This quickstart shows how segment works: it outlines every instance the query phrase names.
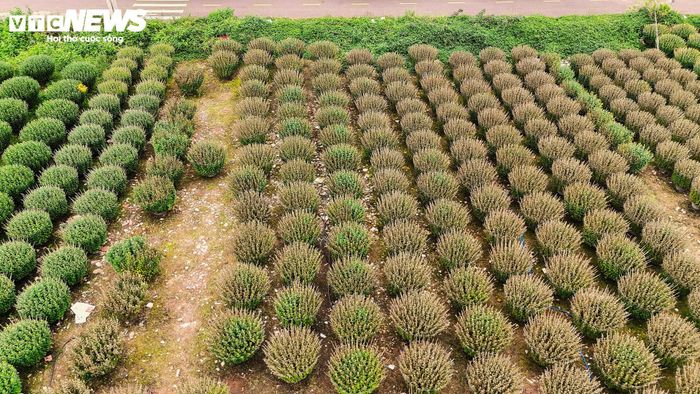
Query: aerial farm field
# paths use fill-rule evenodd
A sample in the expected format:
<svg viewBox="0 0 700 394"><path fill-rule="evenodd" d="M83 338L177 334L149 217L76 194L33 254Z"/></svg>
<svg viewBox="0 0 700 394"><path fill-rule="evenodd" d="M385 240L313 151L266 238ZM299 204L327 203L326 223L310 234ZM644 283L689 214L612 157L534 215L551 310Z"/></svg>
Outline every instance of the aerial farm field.
<svg viewBox="0 0 700 394"><path fill-rule="evenodd" d="M536 45L488 46L469 51L418 42L386 52L319 39L219 36L200 44L208 57L179 56L174 42L164 39L114 48L113 53L67 59L37 44L0 63L0 393L220 394L229 393L472 393L483 394L700 393L700 34L693 23L640 24L637 43L579 53L537 50Z"/></svg>

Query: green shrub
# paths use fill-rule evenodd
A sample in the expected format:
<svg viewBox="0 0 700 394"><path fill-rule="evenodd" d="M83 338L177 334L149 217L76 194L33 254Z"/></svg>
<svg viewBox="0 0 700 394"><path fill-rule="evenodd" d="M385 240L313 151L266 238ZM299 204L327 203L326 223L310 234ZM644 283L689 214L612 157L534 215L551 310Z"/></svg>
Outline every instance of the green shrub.
<svg viewBox="0 0 700 394"><path fill-rule="evenodd" d="M528 322L524 329L524 339L528 350L528 354L531 359L540 366L547 367L557 364L565 364L577 360L582 347L581 340L573 325L561 315L554 312L547 312L534 317Z"/></svg>
<svg viewBox="0 0 700 394"><path fill-rule="evenodd" d="M671 179L677 191L678 190L687 191L690 187L694 178L700 176L700 162L690 159L680 159L675 164Z"/></svg>
<svg viewBox="0 0 700 394"><path fill-rule="evenodd" d="M92 169L88 174L86 178L86 185L88 189L98 189L110 191L118 196L125 192L128 182L127 174L123 168L115 165L104 165Z"/></svg>
<svg viewBox="0 0 700 394"><path fill-rule="evenodd" d="M47 145L55 147L65 140L66 136L66 129L64 124L60 120L52 118L39 118L29 122L20 130L19 137L19 141L36 141L45 143Z"/></svg>
<svg viewBox="0 0 700 394"><path fill-rule="evenodd" d="M43 142L35 141L26 141L13 144L6 148L2 155L3 162L7 165L22 165L30 168L35 172L46 166L51 161L51 148Z"/></svg>
<svg viewBox="0 0 700 394"><path fill-rule="evenodd" d="M42 186L33 190L26 195L23 200L24 209L32 209L45 211L49 214L52 220L58 219L64 216L68 211L68 204L65 193L61 188L54 186Z"/></svg>
<svg viewBox="0 0 700 394"><path fill-rule="evenodd" d="M607 387L618 390L629 391L647 386L657 381L660 374L660 369L656 360L652 354L639 339L628 334L614 333L598 340L593 348L594 355L593 360L594 368Z"/></svg>
<svg viewBox="0 0 700 394"><path fill-rule="evenodd" d="M661 206L656 199L651 196L644 194L640 194L628 198L623 205L624 215L631 225L634 232L638 233L643 227L652 222L657 221L662 219L664 215L663 210Z"/></svg>
<svg viewBox="0 0 700 394"><path fill-rule="evenodd" d="M28 116L28 112L29 112L27 103L19 99L11 98L0 98L0 120L10 125L17 131L25 122ZM5 145L7 145L6 141Z"/></svg>
<svg viewBox="0 0 700 394"><path fill-rule="evenodd" d="M140 275L128 273L121 273L117 278L115 282L104 292L102 301L107 315L115 318L122 322L136 318L144 306L148 289L148 285Z"/></svg>
<svg viewBox="0 0 700 394"><path fill-rule="evenodd" d="M229 267L226 267L223 271L217 287L220 298L226 306L232 309L244 309L253 310L260 305L270 289L270 279L267 273L264 269L250 264L237 263Z"/></svg>
<svg viewBox="0 0 700 394"><path fill-rule="evenodd" d="M0 388L4 393L11 394L20 394L22 390L22 386L21 381L19 375L13 366L5 361L0 361Z"/></svg>
<svg viewBox="0 0 700 394"><path fill-rule="evenodd" d="M31 169L26 166L17 164L6 165L0 166L0 192L5 193L11 197L18 198L34 184L34 175Z"/></svg>
<svg viewBox="0 0 700 394"><path fill-rule="evenodd" d="M382 194L377 201L376 206L377 214L380 225L384 226L399 220L414 218L418 213L418 203L414 197L407 194L402 191L393 191Z"/></svg>
<svg viewBox="0 0 700 394"><path fill-rule="evenodd" d="M321 347L321 340L309 329L304 327L302 328L293 327L278 332L269 339L264 349L265 358L264 361L271 373L281 380L287 383L297 383L305 379L313 370L318 360Z"/></svg>
<svg viewBox="0 0 700 394"><path fill-rule="evenodd" d="M106 138L104 129L100 126L96 124L87 124L85 125L77 126L69 132L67 139L68 143L71 144L83 145L89 147L93 153L98 153L103 149L106 144Z"/></svg>
<svg viewBox="0 0 700 394"><path fill-rule="evenodd" d="M423 202L428 202L439 198L454 199L459 191L459 183L455 176L448 172L444 171L432 171L420 174L416 180L419 196Z"/></svg>
<svg viewBox="0 0 700 394"><path fill-rule="evenodd" d="M121 328L119 324L116 320L97 320L76 338L74 346L69 351L68 358L70 367L73 373L83 380L87 381L103 377L114 371L124 359L126 350L124 346L124 341L121 335Z"/></svg>
<svg viewBox="0 0 700 394"><path fill-rule="evenodd" d="M316 215L305 211L292 211L281 217L278 224L278 232L280 237L284 243L289 244L295 242L304 242L313 245L317 245L321 234L321 225Z"/></svg>
<svg viewBox="0 0 700 394"><path fill-rule="evenodd" d="M168 155L158 155L147 161L145 172L148 177L153 177L170 179L174 185L178 185L184 174L184 164L175 157Z"/></svg>
<svg viewBox="0 0 700 394"><path fill-rule="evenodd" d="M637 176L631 174L621 173L617 173L611 175L606 181L607 191L610 198L611 205L619 208L623 207L625 202L632 197L645 194L646 190L646 186L642 180Z"/></svg>
<svg viewBox="0 0 700 394"><path fill-rule="evenodd" d="M37 263L37 259L36 252L32 245L23 241L9 241L0 244L0 274L4 275L16 281L22 280L34 271Z"/></svg>
<svg viewBox="0 0 700 394"><path fill-rule="evenodd" d="M75 198L72 205L72 212L77 215L81 215L94 214L101 217L108 222L116 219L120 211L120 206L117 195L109 190L101 189L89 189L84 192Z"/></svg>
<svg viewBox="0 0 700 394"><path fill-rule="evenodd" d="M382 362L377 350L372 347L367 347L356 344L349 344L338 346L331 356L328 365L328 374L332 384L336 391L343 393L357 392L370 393L376 391L384 377L383 367Z"/></svg>
<svg viewBox="0 0 700 394"><path fill-rule="evenodd" d="M590 211L584 216L582 229L584 242L590 246L595 247L599 240L603 237L609 234L626 234L630 228L629 224L622 215L614 211L607 209L598 209Z"/></svg>
<svg viewBox="0 0 700 394"><path fill-rule="evenodd" d="M692 255L686 251L672 253L665 256L662 264L663 274L674 286L681 294L686 294L696 288L700 285L700 262L692 257Z"/></svg>
<svg viewBox="0 0 700 394"><path fill-rule="evenodd" d="M143 94L150 95L158 97L162 101L165 97L165 91L166 89L165 84L159 81L151 80L147 80L141 82L135 86L134 91L135 94ZM176 83L177 81L177 75L176 77Z"/></svg>
<svg viewBox="0 0 700 394"><path fill-rule="evenodd" d="M367 256L369 252L370 242L369 232L361 224L347 222L334 227L329 231L327 243L327 247L331 255L334 260L347 256L353 256L363 258Z"/></svg>
<svg viewBox="0 0 700 394"><path fill-rule="evenodd" d="M415 153L412 160L415 170L420 174L435 171L446 171L449 169L450 161L449 156L440 150L433 148L428 148Z"/></svg>
<svg viewBox="0 0 700 394"><path fill-rule="evenodd" d="M508 355L492 354L484 354L478 356L468 365L466 370L467 384L470 390L474 392L485 393L494 393L515 394L523 391L523 376L520 370Z"/></svg>
<svg viewBox="0 0 700 394"><path fill-rule="evenodd" d="M129 86L125 81L120 80L108 79L110 80L105 80L97 85L97 92L100 94L113 94L120 98L120 102L122 105L126 104L129 93ZM130 72L124 68L125 75L127 72L130 77Z"/></svg>
<svg viewBox="0 0 700 394"><path fill-rule="evenodd" d="M0 120L0 150L4 150L10 143L13 132L11 125L3 120Z"/></svg>
<svg viewBox="0 0 700 394"><path fill-rule="evenodd" d="M84 85L80 81L73 79L61 79L63 80L56 81L48 85L40 94L40 99L44 101L46 100L59 99L67 99L72 101L79 105L82 103L86 95L86 90ZM27 103L31 104L33 103L29 102Z"/></svg>
<svg viewBox="0 0 700 394"><path fill-rule="evenodd" d="M428 291L416 291L403 294L391 302L389 315L391 320L400 337L408 341L433 338L446 330L449 324L447 309L435 294Z"/></svg>
<svg viewBox="0 0 700 394"><path fill-rule="evenodd" d="M235 217L241 222L248 222L253 221L268 222L270 218L270 200L256 191L244 191L238 195L233 207Z"/></svg>
<svg viewBox="0 0 700 394"><path fill-rule="evenodd" d="M432 272L429 266L421 256L408 253L399 253L390 257L384 262L383 267L384 276L386 281L387 289L390 295L398 295L403 293L425 289L429 284Z"/></svg>
<svg viewBox="0 0 700 394"><path fill-rule="evenodd" d="M665 172L671 172L676 162L680 160L688 158L690 154L688 148L681 144L675 141L664 141L656 144L655 157L655 163L659 169Z"/></svg>
<svg viewBox="0 0 700 394"><path fill-rule="evenodd" d="M63 282L69 286L73 286L77 284L87 275L89 267L89 261L84 251L76 247L70 246L63 246L44 255L41 261L41 276L45 278L54 278Z"/></svg>
<svg viewBox="0 0 700 394"><path fill-rule="evenodd" d="M662 365L668 367L677 367L693 361L697 357L700 352L700 333L691 322L679 316L669 313L661 313L654 316L648 321L647 328L647 342L650 350L659 358Z"/></svg>
<svg viewBox="0 0 700 394"><path fill-rule="evenodd" d="M589 376L589 372L581 368L568 364L563 365L556 365L551 368L544 371L540 378L540 390L545 394L560 394L570 391L583 393L602 394L603 390L599 382L595 377Z"/></svg>
<svg viewBox="0 0 700 394"><path fill-rule="evenodd" d="M267 184L267 179L264 173L261 169L251 166L243 166L235 168L231 173L229 182L231 188L236 195L246 191L253 191L262 192Z"/></svg>
<svg viewBox="0 0 700 394"><path fill-rule="evenodd" d="M37 118L53 118L59 120L67 127L76 123L79 117L80 107L75 103L66 99L53 99L42 102L35 111Z"/></svg>
<svg viewBox="0 0 700 394"><path fill-rule="evenodd" d="M480 220L483 221L490 213L508 208L511 202L507 192L502 187L495 183L483 185L471 191L470 201L474 215Z"/></svg>
<svg viewBox="0 0 700 394"><path fill-rule="evenodd" d="M407 220L400 220L384 228L383 233L385 247L388 255L395 255L401 252L405 252L419 254L424 253L427 245L428 232L415 221Z"/></svg>
<svg viewBox="0 0 700 394"><path fill-rule="evenodd" d="M155 119L153 115L148 112L141 110L134 109L130 109L123 112L121 118L121 127L127 127L134 126L139 127L146 131L146 133L150 133L155 123Z"/></svg>
<svg viewBox="0 0 700 394"><path fill-rule="evenodd" d="M11 215L14 212L15 206L13 199L6 193L0 191L0 223L4 223Z"/></svg>
<svg viewBox="0 0 700 394"><path fill-rule="evenodd" d="M337 225L346 222L355 222L361 224L365 222L366 218L366 210L361 200L347 196L342 196L331 199L326 208L326 212L331 225Z"/></svg>
<svg viewBox="0 0 700 394"><path fill-rule="evenodd" d="M531 317L541 313L552 305L553 299L552 289L543 281L538 276L520 274L511 276L506 282L504 286L504 291L505 305L510 314L516 321L525 322Z"/></svg>
<svg viewBox="0 0 700 394"><path fill-rule="evenodd" d="M20 317L24 319L34 319L45 320L50 324L60 321L64 316L65 312L69 309L71 302L70 291L67 285L60 280L52 278L42 278L25 288L17 297L16 308Z"/></svg>
<svg viewBox="0 0 700 394"><path fill-rule="evenodd" d="M35 246L42 246L46 244L51 236L53 230L53 226L50 215L45 211L34 209L25 209L14 214L5 225L5 233L9 239L17 241L25 241Z"/></svg>
<svg viewBox="0 0 700 394"><path fill-rule="evenodd" d="M105 165L115 165L121 167L129 174L134 173L138 164L139 154L137 149L130 145L126 144L112 144L102 151L99 158L100 164Z"/></svg>
<svg viewBox="0 0 700 394"><path fill-rule="evenodd" d="M485 238L492 244L507 241L514 241L523 237L526 230L525 222L518 214L506 209L499 209L490 213L484 220L484 228Z"/></svg>
<svg viewBox="0 0 700 394"><path fill-rule="evenodd" d="M534 261L534 257L527 247L515 241L506 241L494 244L490 252L489 259L489 266L491 271L499 281L504 282L513 275L528 274L532 269Z"/></svg>
<svg viewBox="0 0 700 394"><path fill-rule="evenodd" d="M79 122L80 125L90 125L92 124L101 126L105 131L106 133L110 133L113 128L113 120L112 115L108 112L104 110L100 109L92 109L83 111L80 117Z"/></svg>
<svg viewBox="0 0 700 394"><path fill-rule="evenodd" d="M697 362L691 362L678 369L675 374L675 381L676 391L680 394L689 394L700 387L700 373Z"/></svg>
<svg viewBox="0 0 700 394"><path fill-rule="evenodd" d="M243 63L246 65L253 65L266 66L272 63L273 59L271 55L268 51L262 49L252 48L247 51L243 56Z"/></svg>
<svg viewBox="0 0 700 394"><path fill-rule="evenodd" d="M274 230L259 222L249 222L241 225L239 229L239 235L235 238L234 243L235 248L234 252L239 261L244 263L263 264L268 261L273 251L276 239Z"/></svg>
<svg viewBox="0 0 700 394"><path fill-rule="evenodd" d="M449 269L468 266L477 262L482 255L481 244L476 238L466 231L461 231L453 230L442 235L438 240L436 247L436 252L438 256L438 261L445 267Z"/></svg>
<svg viewBox="0 0 700 394"><path fill-rule="evenodd" d="M287 117L289 118L282 119L277 126L277 132L280 138L285 138L291 136L298 136L310 139L312 136L312 127L308 120L298 117ZM266 124L263 130L261 126L259 133L263 135L269 130Z"/></svg>
<svg viewBox="0 0 700 394"><path fill-rule="evenodd" d="M88 214L89 215L78 216L71 218L62 229L61 236L62 240L71 245L79 247L89 254L97 252L106 241L107 237L107 225L101 217L96 215Z"/></svg>
<svg viewBox="0 0 700 394"><path fill-rule="evenodd" d="M424 341L418 341L410 344L403 350L399 356L398 362L400 371L407 386L411 392L438 392L448 385L453 375L453 363L450 356L450 353L441 346L435 343Z"/></svg>
<svg viewBox="0 0 700 394"><path fill-rule="evenodd" d="M327 274L327 279L329 286L334 294L340 297L352 294L369 295L373 291L377 284L377 279L374 268L365 260L355 257L346 257L334 262Z"/></svg>
<svg viewBox="0 0 700 394"><path fill-rule="evenodd" d="M33 78L26 76L18 76L7 79L0 84L0 98L13 98L25 101L28 105L33 105L37 100L40 88L39 83Z"/></svg>
<svg viewBox="0 0 700 394"><path fill-rule="evenodd" d="M318 249L306 243L300 242L293 242L282 249L277 255L275 261L275 268L284 283L288 285L297 281L306 284L312 284L320 269L322 257Z"/></svg>
<svg viewBox="0 0 700 394"><path fill-rule="evenodd" d="M550 220L558 221L564 219L564 206L561 200L548 192L536 192L524 195L519 204L521 213L527 226L531 228L535 228L539 225Z"/></svg>
<svg viewBox="0 0 700 394"><path fill-rule="evenodd" d="M259 315L253 312L238 310L234 310L216 318L212 325L208 340L209 349L213 356L224 365L234 365L239 364L251 358L260 347L264 339L264 325Z"/></svg>
<svg viewBox="0 0 700 394"><path fill-rule="evenodd" d="M220 50L211 54L208 59L208 64L212 69L216 77L222 80L230 79L237 67L239 62L239 57L233 52Z"/></svg>
<svg viewBox="0 0 700 394"><path fill-rule="evenodd" d="M116 55L116 59L124 58L131 59L135 61L139 64L141 64L144 57L144 51L138 47L130 46L120 48Z"/></svg>
<svg viewBox="0 0 700 394"><path fill-rule="evenodd" d="M89 147L83 145L73 144L66 144L54 153L54 162L58 165L67 165L73 167L82 175L87 173L92 164L92 152Z"/></svg>
<svg viewBox="0 0 700 394"><path fill-rule="evenodd" d="M347 110L344 108L336 106L329 106L318 109L315 114L315 119L318 124L322 129L334 125L348 125L350 122L350 116ZM333 89L337 88L337 86L332 86ZM321 81L314 80L318 83Z"/></svg>
<svg viewBox="0 0 700 394"><path fill-rule="evenodd" d="M121 112L121 103L120 99L117 95L113 94L97 94L89 99L88 104L88 108L95 110L101 110L111 114L113 119L117 119Z"/></svg>
<svg viewBox="0 0 700 394"><path fill-rule="evenodd" d="M567 298L573 295L578 291L593 285L596 277L595 272L591 266L589 260L580 255L565 252L553 256L547 259L545 265L547 278L555 290L558 296L563 298Z"/></svg>
<svg viewBox="0 0 700 394"><path fill-rule="evenodd" d="M273 302L276 315L283 327L299 326L304 327L309 327L313 325L315 321L322 302L321 294L314 288L308 285L304 285L295 283L278 292Z"/></svg>
<svg viewBox="0 0 700 394"><path fill-rule="evenodd" d="M288 184L297 182L312 183L316 178L316 169L313 164L299 159L291 160L281 165L279 171L279 178L284 184Z"/></svg>
<svg viewBox="0 0 700 394"><path fill-rule="evenodd" d="M592 210L605 208L607 204L607 197L604 191L596 186L589 184L579 182L568 185L564 189L563 194L565 206L567 212L571 218L577 221L581 221L586 213Z"/></svg>
<svg viewBox="0 0 700 394"><path fill-rule="evenodd" d="M133 74L132 76L132 70L127 67L110 66L112 67L105 69L102 73L102 78L103 84L106 80L107 82L116 81L123 82L129 87L132 83ZM97 86L99 90L101 84Z"/></svg>
<svg viewBox="0 0 700 394"><path fill-rule="evenodd" d="M598 267L605 277L612 280L616 280L628 273L645 268L647 264L645 253L635 242L629 239L623 234L610 234L602 237L597 244L596 251L598 262Z"/></svg>
<svg viewBox="0 0 700 394"><path fill-rule="evenodd" d="M38 364L49 352L52 345L51 332L47 321L26 319L11 323L6 325L0 333L0 359L16 367L32 367Z"/></svg>
<svg viewBox="0 0 700 394"><path fill-rule="evenodd" d="M641 320L646 320L655 314L673 308L676 301L673 289L655 274L642 271L634 271L622 277L618 281L618 290L620 296L631 316Z"/></svg>
<svg viewBox="0 0 700 394"><path fill-rule="evenodd" d="M239 53L243 47L240 43L234 40L227 38L222 38L217 40L213 43L211 48L212 52L225 51L230 51L235 53Z"/></svg>
<svg viewBox="0 0 700 394"><path fill-rule="evenodd" d="M224 148L217 144L206 141L202 141L192 145L188 151L187 158L197 174L204 177L213 177L219 174L225 163L226 157Z"/></svg>
<svg viewBox="0 0 700 394"><path fill-rule="evenodd" d="M184 64L179 66L178 66L173 75L175 82L183 95L189 97L198 95L203 82L204 82L204 71L200 68L194 65L188 64Z"/></svg>
<svg viewBox="0 0 700 394"><path fill-rule="evenodd" d="M369 341L378 334L383 318L379 306L369 298L363 295L354 294L356 295L348 295L340 299L331 309L329 318L332 330L339 339L345 343L361 343Z"/></svg>
<svg viewBox="0 0 700 394"><path fill-rule="evenodd" d="M3 60L0 64L0 82L1 82L14 76L15 72L15 70L13 66L9 63Z"/></svg>
<svg viewBox="0 0 700 394"><path fill-rule="evenodd" d="M302 182L292 182L291 184L285 185L279 189L278 194L281 204L285 212L290 212L296 210L302 210L310 212L317 212L320 204L320 198L318 192L313 184Z"/></svg>
<svg viewBox="0 0 700 394"><path fill-rule="evenodd" d="M466 354L471 357L482 352L497 352L502 350L510 344L513 336L513 330L510 324L505 317L497 310L489 306L478 304L467 306L459 316L456 327L456 332L462 347Z"/></svg>
<svg viewBox="0 0 700 394"><path fill-rule="evenodd" d="M11 279L4 275L0 275L0 315L4 315L8 313L14 305L16 300L15 289L15 284ZM0 378L0 382L2 382L2 378ZM0 384L0 388L2 387Z"/></svg>
<svg viewBox="0 0 700 394"><path fill-rule="evenodd" d="M281 159L286 162L294 160L302 160L310 163L315 156L316 148L312 141L307 138L299 136L290 136L282 139L279 146L279 150Z"/></svg>
<svg viewBox="0 0 700 394"><path fill-rule="evenodd" d="M128 272L142 276L144 279L149 281L157 275L160 269L159 266L161 255L156 249L148 246L145 239L140 236L135 236L116 242L107 252L105 258L108 263L119 273Z"/></svg>
<svg viewBox="0 0 700 394"><path fill-rule="evenodd" d="M164 131L155 131L151 139L151 143L156 154L157 155L169 155L181 159L185 157L190 144L190 139L185 133Z"/></svg>
<svg viewBox="0 0 700 394"><path fill-rule="evenodd" d="M328 186L331 196L335 197L344 195L351 196L358 198L362 197L364 189L364 183L359 174L353 171L345 170L339 170L329 175L328 182Z"/></svg>
<svg viewBox="0 0 700 394"><path fill-rule="evenodd" d="M176 199L176 192L174 184L170 179L156 176L149 176L138 182L132 190L134 201L139 206L146 212L153 214L160 215L165 214L173 209Z"/></svg>
<svg viewBox="0 0 700 394"><path fill-rule="evenodd" d="M684 248L686 243L684 235L682 231L678 226L671 222L663 220L647 223L642 231L640 244L652 261L657 263L661 262L666 255L680 251Z"/></svg>
<svg viewBox="0 0 700 394"><path fill-rule="evenodd" d="M160 108L160 100L157 96L147 95L142 94L140 95L134 95L129 98L128 102L128 106L130 110L138 110L146 112L153 116L157 116Z"/></svg>
<svg viewBox="0 0 700 394"><path fill-rule="evenodd" d="M575 227L568 223L561 221L547 221L538 226L535 234L537 239L538 249L541 255L546 258L558 254L563 254L574 253L580 248L582 238L581 234Z"/></svg>

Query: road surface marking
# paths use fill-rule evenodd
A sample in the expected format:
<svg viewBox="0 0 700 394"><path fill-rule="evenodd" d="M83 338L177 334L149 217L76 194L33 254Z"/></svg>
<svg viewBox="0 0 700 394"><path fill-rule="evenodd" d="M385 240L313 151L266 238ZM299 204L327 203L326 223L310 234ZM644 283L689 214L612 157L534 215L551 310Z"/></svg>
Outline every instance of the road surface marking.
<svg viewBox="0 0 700 394"><path fill-rule="evenodd" d="M185 7L188 5L186 4L163 4L143 3L137 3L132 6L134 7Z"/></svg>

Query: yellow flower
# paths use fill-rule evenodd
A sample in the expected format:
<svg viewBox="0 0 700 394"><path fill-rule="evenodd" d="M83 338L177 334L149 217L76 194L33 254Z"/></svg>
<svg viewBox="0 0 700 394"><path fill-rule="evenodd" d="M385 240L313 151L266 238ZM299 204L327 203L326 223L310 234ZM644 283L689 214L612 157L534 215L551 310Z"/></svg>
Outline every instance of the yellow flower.
<svg viewBox="0 0 700 394"><path fill-rule="evenodd" d="M82 93L84 94L88 91L88 87L81 83L77 85L77 89Z"/></svg>

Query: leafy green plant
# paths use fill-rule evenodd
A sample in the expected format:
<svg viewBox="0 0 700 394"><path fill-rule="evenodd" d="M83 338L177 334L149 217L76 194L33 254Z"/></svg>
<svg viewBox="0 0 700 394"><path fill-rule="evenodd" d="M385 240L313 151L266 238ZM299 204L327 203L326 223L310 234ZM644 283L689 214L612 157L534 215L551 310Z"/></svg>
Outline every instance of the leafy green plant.
<svg viewBox="0 0 700 394"><path fill-rule="evenodd" d="M478 356L467 365L466 374L468 387L475 392L494 392L508 394L515 394L523 391L523 376L520 370L509 356L497 354L484 354Z"/></svg>
<svg viewBox="0 0 700 394"><path fill-rule="evenodd" d="M294 283L278 292L273 302L276 315L282 326L287 327L295 326L308 327L312 326L315 321L322 302L321 295L314 287L298 283Z"/></svg>
<svg viewBox="0 0 700 394"><path fill-rule="evenodd" d="M482 353L496 353L501 351L508 347L512 341L514 333L512 326L501 312L491 306L483 305L471 305L464 309L457 319L455 330L461 346L467 356L472 357Z"/></svg>
<svg viewBox="0 0 700 394"><path fill-rule="evenodd" d="M41 260L41 277L54 278L66 283L69 287L77 284L87 275L89 267L89 261L86 254L82 249L72 246L62 246L44 255Z"/></svg>
<svg viewBox="0 0 700 394"><path fill-rule="evenodd" d="M29 243L22 241L9 241L0 244L0 273L14 280L21 280L28 276L35 268L37 264L37 256L34 247Z"/></svg>
<svg viewBox="0 0 700 394"><path fill-rule="evenodd" d="M173 209L176 199L176 192L175 187L170 179L156 176L150 176L138 182L134 187L132 191L134 202L140 206L143 210L149 213L159 215L165 214Z"/></svg>
<svg viewBox="0 0 700 394"><path fill-rule="evenodd" d="M70 367L73 373L83 380L87 381L99 378L107 375L116 369L125 356L125 349L120 326L116 320L108 319L102 319L95 322L91 325L76 338L74 346L69 351L68 358Z"/></svg>
<svg viewBox="0 0 700 394"><path fill-rule="evenodd" d="M209 350L214 357L225 365L236 365L246 361L252 357L261 346L264 339L264 324L258 313L241 310L235 310L216 317L212 323L207 339L208 340Z"/></svg>
<svg viewBox="0 0 700 394"><path fill-rule="evenodd" d="M632 390L644 387L655 382L659 379L660 369L657 361L653 355L639 339L630 335L615 332L598 340L593 348L594 355L593 360L594 367L606 386L613 389L622 390Z"/></svg>
<svg viewBox="0 0 700 394"><path fill-rule="evenodd" d="M67 244L79 247L89 254L97 252L107 240L107 225L102 217L92 214L86 214L88 215L76 216L70 219L64 226L61 231L61 237Z"/></svg>
<svg viewBox="0 0 700 394"><path fill-rule="evenodd" d="M340 297L352 294L365 295L369 295L375 288L378 282L374 267L370 265L367 261L359 258L350 256L334 262L327 274L327 280L332 292L336 295Z"/></svg>
<svg viewBox="0 0 700 394"><path fill-rule="evenodd" d="M5 233L9 239L17 241L25 241L35 246L42 246L47 243L53 231L53 226L50 215L45 211L34 209L26 209L13 215L5 226Z"/></svg>
<svg viewBox="0 0 700 394"><path fill-rule="evenodd" d="M377 335L382 324L383 316L379 306L371 299L363 295L357 294L353 294L342 297L331 309L329 318L332 330L337 337L342 341L346 343L359 343L368 342Z"/></svg>
<svg viewBox="0 0 700 394"><path fill-rule="evenodd" d="M70 291L67 285L60 280L52 278L42 278L27 287L18 295L16 303L16 308L20 317L24 319L35 319L44 320L52 324L62 319L65 313L69 309L71 302Z"/></svg>
<svg viewBox="0 0 700 394"><path fill-rule="evenodd" d="M297 383L305 379L314 369L318 360L321 349L321 341L311 330L305 327L300 328L296 327L292 327L278 332L268 340L263 350L265 355L264 361L271 373L281 380L287 383Z"/></svg>
<svg viewBox="0 0 700 394"><path fill-rule="evenodd" d="M37 365L50 351L52 344L51 332L48 323L42 320L24 319L13 323L7 324L0 333L0 358L10 364L16 367L31 367Z"/></svg>
<svg viewBox="0 0 700 394"><path fill-rule="evenodd" d="M447 309L436 295L429 291L424 290L405 293L392 301L389 312L389 316L399 336L405 340L410 341L433 338L446 330L449 324L447 317Z"/></svg>
<svg viewBox="0 0 700 394"><path fill-rule="evenodd" d="M381 359L378 352L375 348L356 344L350 344L337 347L333 353L328 363L328 374L332 384L336 391L343 393L358 392L363 392L370 393L375 391L379 386L384 377L383 367Z"/></svg>

